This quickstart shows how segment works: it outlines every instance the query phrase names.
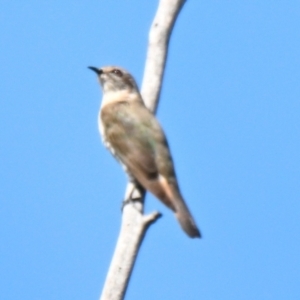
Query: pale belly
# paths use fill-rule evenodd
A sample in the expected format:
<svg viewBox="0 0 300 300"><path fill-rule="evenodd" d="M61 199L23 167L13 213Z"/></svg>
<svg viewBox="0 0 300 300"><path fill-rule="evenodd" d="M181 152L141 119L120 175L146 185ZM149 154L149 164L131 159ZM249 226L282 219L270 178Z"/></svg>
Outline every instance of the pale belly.
<svg viewBox="0 0 300 300"><path fill-rule="evenodd" d="M100 114L99 112L98 119L98 127L102 140L102 141L105 146L115 158L121 165L126 174L128 175L129 181L134 182L135 180L128 170L127 166L123 163L116 153L114 149L109 142L106 137L105 132L105 128L100 116Z"/></svg>

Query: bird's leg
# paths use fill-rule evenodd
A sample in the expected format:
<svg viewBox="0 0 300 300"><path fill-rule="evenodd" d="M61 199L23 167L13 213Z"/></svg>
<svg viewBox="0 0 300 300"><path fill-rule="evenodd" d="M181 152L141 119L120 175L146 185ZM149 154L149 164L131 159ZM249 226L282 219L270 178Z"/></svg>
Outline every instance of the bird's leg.
<svg viewBox="0 0 300 300"><path fill-rule="evenodd" d="M122 203L122 208L120 209L124 210L123 209L126 204L138 201L140 201L143 195L143 189L139 183L135 180L132 178L130 178L130 180L127 186L125 194L125 197Z"/></svg>

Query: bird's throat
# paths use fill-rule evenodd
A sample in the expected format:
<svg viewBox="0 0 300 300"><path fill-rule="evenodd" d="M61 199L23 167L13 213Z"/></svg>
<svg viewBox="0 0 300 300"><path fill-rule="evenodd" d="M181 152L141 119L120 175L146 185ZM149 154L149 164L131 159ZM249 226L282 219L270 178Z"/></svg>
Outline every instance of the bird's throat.
<svg viewBox="0 0 300 300"><path fill-rule="evenodd" d="M127 90L121 90L119 91L113 91L105 92L103 95L101 106L101 110L103 108L107 105L115 104L121 102L134 102L136 101L141 102L142 100L139 94L140 93L132 92L131 92Z"/></svg>

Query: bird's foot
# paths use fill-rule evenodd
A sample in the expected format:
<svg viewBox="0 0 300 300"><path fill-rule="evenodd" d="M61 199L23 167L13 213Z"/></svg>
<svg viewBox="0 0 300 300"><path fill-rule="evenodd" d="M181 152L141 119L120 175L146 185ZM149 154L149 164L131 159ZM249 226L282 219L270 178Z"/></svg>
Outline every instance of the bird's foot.
<svg viewBox="0 0 300 300"><path fill-rule="evenodd" d="M125 195L125 199L122 202L121 210L122 212L125 206L126 205L130 203L135 203L140 202L143 196L143 190L141 190L141 187L131 182L128 185Z"/></svg>
<svg viewBox="0 0 300 300"><path fill-rule="evenodd" d="M127 198L129 199L124 199L122 202L121 207L121 211L123 211L124 207L128 204L129 204L133 203L132 204L137 202L141 199L140 198L136 199L132 198Z"/></svg>
<svg viewBox="0 0 300 300"><path fill-rule="evenodd" d="M141 197L140 193L137 198L137 196L134 197L134 195L129 196L131 197L125 197L127 198L123 199L121 207L121 211L123 211L124 207L128 204L133 204L139 202L140 202L141 198ZM132 194L134 194L133 192Z"/></svg>

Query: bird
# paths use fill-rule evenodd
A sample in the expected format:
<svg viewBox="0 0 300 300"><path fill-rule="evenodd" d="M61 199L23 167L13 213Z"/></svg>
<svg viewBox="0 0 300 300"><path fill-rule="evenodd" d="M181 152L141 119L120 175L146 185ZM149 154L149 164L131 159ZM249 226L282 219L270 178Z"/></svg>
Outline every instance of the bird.
<svg viewBox="0 0 300 300"><path fill-rule="evenodd" d="M181 226L188 236L192 238L200 238L201 234L181 194L175 172L174 165L169 146L163 130L160 124L154 115L145 105L134 78L130 73L121 67L113 66L106 66L101 68L91 67L87 67L96 73L103 93L98 119L99 130L104 144L121 164L128 175L129 179L132 183L137 183L151 193L173 211Z"/></svg>

